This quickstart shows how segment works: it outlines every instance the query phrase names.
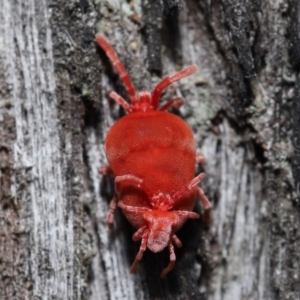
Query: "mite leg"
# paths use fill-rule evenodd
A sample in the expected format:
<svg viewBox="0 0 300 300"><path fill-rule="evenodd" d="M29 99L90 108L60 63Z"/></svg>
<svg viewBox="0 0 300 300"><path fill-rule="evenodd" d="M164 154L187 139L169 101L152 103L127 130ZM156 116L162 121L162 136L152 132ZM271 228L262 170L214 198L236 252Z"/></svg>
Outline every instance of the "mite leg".
<svg viewBox="0 0 300 300"><path fill-rule="evenodd" d="M98 173L102 175L108 175L113 174L112 170L109 165L110 164L103 164L102 166L98 168Z"/></svg>
<svg viewBox="0 0 300 300"><path fill-rule="evenodd" d="M170 257L170 261L168 266L164 269L163 270L161 274L161 277L164 278L168 272L169 272L173 269L175 264L176 258L174 250L174 247L171 242L168 247L169 249Z"/></svg>
<svg viewBox="0 0 300 300"><path fill-rule="evenodd" d="M120 193L121 191L121 185L127 182L128 183L132 185L134 185L138 187L139 188L141 188L142 182L143 184L143 179L140 178L136 176L129 174L128 175L118 176L115 179L115 188L117 193Z"/></svg>
<svg viewBox="0 0 300 300"><path fill-rule="evenodd" d="M204 211L204 217L205 223L208 227L210 224L210 217L211 205L208 199L205 195L203 191L200 187L197 187L197 193L201 201Z"/></svg>
<svg viewBox="0 0 300 300"><path fill-rule="evenodd" d="M198 195L201 201L204 210L205 216L205 222L208 227L210 223L210 215L211 205L209 201L200 187L195 186L205 178L205 173L201 173L193 179L189 184L180 191L175 194L173 198L174 202L178 199L182 197L191 192L191 190L196 187L196 189ZM199 217L199 215L192 212L184 211L178 211L176 212L184 217L191 218L195 218Z"/></svg>
<svg viewBox="0 0 300 300"><path fill-rule="evenodd" d="M112 99L117 103L122 106L127 113L131 112L131 107L120 95L113 91L112 91L110 92L109 92L108 96Z"/></svg>
<svg viewBox="0 0 300 300"><path fill-rule="evenodd" d="M172 237L172 241L178 248L182 247L182 244L178 237L174 234Z"/></svg>
<svg viewBox="0 0 300 300"><path fill-rule="evenodd" d="M190 193L197 184L201 182L205 177L205 173L201 173L193 179L191 181L188 185L174 195L173 198L174 202L180 198L181 198L186 195Z"/></svg>
<svg viewBox="0 0 300 300"><path fill-rule="evenodd" d="M128 184L135 186L140 189L144 191L147 195L149 195L149 191L147 189L144 184L144 180L136 176L131 174L126 174L128 175L117 176L115 179L115 188L117 193L120 193L121 191L122 185L127 183Z"/></svg>
<svg viewBox="0 0 300 300"><path fill-rule="evenodd" d="M188 190L189 188L190 190L194 187L198 185L197 184L201 182L205 177L206 176L205 173L201 173L193 179L192 180L188 186Z"/></svg>
<svg viewBox="0 0 300 300"><path fill-rule="evenodd" d="M137 101L135 93L135 88L131 80L122 63L118 57L116 52L115 51L109 43L101 34L97 34L96 36L96 40L99 46L103 49L115 68L119 74L119 75L125 86L131 98L131 104L135 104Z"/></svg>
<svg viewBox="0 0 300 300"><path fill-rule="evenodd" d="M173 106L177 108L178 108L183 105L184 102L182 98L175 98L170 100L165 104L158 109L160 111L165 111L169 109L169 108Z"/></svg>
<svg viewBox="0 0 300 300"><path fill-rule="evenodd" d="M148 211L152 210L150 208L142 207L137 207L126 205L122 202L119 202L118 204L118 208L119 207L123 210L128 212L139 213L143 213L147 211Z"/></svg>
<svg viewBox="0 0 300 300"><path fill-rule="evenodd" d="M113 219L114 215L114 212L116 208L117 204L118 201L117 196L114 196L110 203L109 208L106 219L106 222L108 226L110 231L113 231L114 227Z"/></svg>
<svg viewBox="0 0 300 300"><path fill-rule="evenodd" d="M203 154L201 153L197 153L196 156L196 160L195 158L196 164L197 164L201 163L205 161L205 158Z"/></svg>
<svg viewBox="0 0 300 300"><path fill-rule="evenodd" d="M197 66L196 65L192 65L185 68L166 77L159 83L157 84L152 93L152 104L154 108L158 108L158 102L161 94L163 90L172 84L172 83L192 74L193 73L197 70Z"/></svg>
<svg viewBox="0 0 300 300"><path fill-rule="evenodd" d="M117 196L114 196L110 203L109 208L106 219L106 222L108 226L110 231L113 231L114 227L113 220L114 212L116 208L118 199L117 200ZM109 165L110 164L105 164L98 168L98 173L102 175L108 175L113 174L112 170Z"/></svg>
<svg viewBox="0 0 300 300"><path fill-rule="evenodd" d="M186 211L173 211L176 212L177 215L183 219L187 220L188 218L195 219L196 219L200 218L199 214L195 213L196 212Z"/></svg>
<svg viewBox="0 0 300 300"><path fill-rule="evenodd" d="M146 249L148 237L148 231L144 231L144 233L142 239L141 245L138 253L130 269L130 273L136 272L135 271L139 263L142 259L144 253Z"/></svg>
<svg viewBox="0 0 300 300"><path fill-rule="evenodd" d="M133 234L132 238L134 241L138 241L138 240L142 239L144 233L146 228L146 226L144 226L140 228Z"/></svg>

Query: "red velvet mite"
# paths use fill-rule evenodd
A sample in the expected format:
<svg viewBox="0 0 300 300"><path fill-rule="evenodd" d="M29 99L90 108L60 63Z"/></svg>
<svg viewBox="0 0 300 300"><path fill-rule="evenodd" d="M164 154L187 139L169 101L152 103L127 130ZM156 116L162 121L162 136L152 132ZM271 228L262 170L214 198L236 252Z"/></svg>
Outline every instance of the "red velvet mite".
<svg viewBox="0 0 300 300"><path fill-rule="evenodd" d="M194 64L165 78L157 84L152 93L144 91L137 94L128 74L113 48L102 35L97 34L96 39L98 44L104 51L119 74L130 96L130 104L119 95L113 91L109 93L110 97L124 108L127 114L115 123L108 132L105 143L105 149L108 165L99 168L99 174L105 174L112 173L115 177L115 186L116 194L111 202L107 218L108 225L113 229L113 216L116 206L120 207L129 221L137 230L132 237L134 241L141 240L140 249L129 272L134 272L147 247L153 252L158 252L167 247L170 254L170 261L168 265L162 272L161 276L164 277L174 266L176 258L173 244L180 248L182 245L175 233L190 218L194 219L199 218L198 214L192 211L195 203L196 195L200 198L204 209L206 222L209 223L210 204L201 188L196 185L206 176L202 173L195 177L195 164L204 161L203 155L196 155L196 146L192 131L183 120L167 111L172 105L178 107L183 104L183 100L179 98L171 99L165 104L159 107L159 99L162 91L174 82L192 74L198 69Z"/></svg>

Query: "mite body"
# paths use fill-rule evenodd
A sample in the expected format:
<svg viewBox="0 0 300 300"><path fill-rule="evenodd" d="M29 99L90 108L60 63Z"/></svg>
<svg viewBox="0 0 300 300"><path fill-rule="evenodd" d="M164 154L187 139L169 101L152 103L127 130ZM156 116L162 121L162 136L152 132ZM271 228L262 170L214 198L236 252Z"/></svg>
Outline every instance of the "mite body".
<svg viewBox="0 0 300 300"><path fill-rule="evenodd" d="M171 100L159 108L158 103L161 92L172 83L195 72L197 67L192 65L163 79L154 89L152 93L148 92L141 92L136 96L134 87L116 53L103 36L97 33L96 38L98 44L106 53L122 79L131 99L131 103L126 102L122 97L114 92L110 92L109 96L122 106L128 114L115 123L108 132L105 143L105 151L109 165L99 169L99 173L103 174L112 173L115 177L115 184L116 194L111 203L107 218L108 225L113 228L113 214L116 206L120 207L129 221L137 230L133 236L133 240L141 240L140 249L130 271L134 272L147 247L154 252L158 252L167 247L170 254L170 263L163 271L161 275L163 277L174 267L175 261L174 245L181 248L181 243L175 233L184 223L189 218L199 218L199 215L191 211L194 207L196 196L198 195L204 207L207 224L209 220L210 203L203 192L197 185L205 176L204 172L195 177L195 164L204 161L203 155L196 156L196 146L192 131L182 119L166 111L169 107L182 105L183 101L177 98Z"/></svg>

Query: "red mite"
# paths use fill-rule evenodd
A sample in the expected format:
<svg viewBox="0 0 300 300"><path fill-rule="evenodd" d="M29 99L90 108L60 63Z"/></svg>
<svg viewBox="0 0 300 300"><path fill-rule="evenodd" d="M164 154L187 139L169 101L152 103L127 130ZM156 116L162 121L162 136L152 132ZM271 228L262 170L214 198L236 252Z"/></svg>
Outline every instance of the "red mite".
<svg viewBox="0 0 300 300"><path fill-rule="evenodd" d="M141 240L140 249L129 272L134 272L142 258L146 248L156 253L168 247L170 258L169 264L162 272L161 277L165 276L174 266L176 258L173 244L179 247L183 245L175 233L190 218L194 219L199 218L198 214L191 211L194 207L196 196L200 198L205 211L205 218L207 225L209 221L210 204L203 191L196 185L206 176L203 172L194 178L195 164L203 161L204 157L196 154L196 146L192 131L184 121L173 114L165 111L172 106L178 107L183 104L183 100L179 98L172 99L162 106L158 107L159 98L163 90L174 82L195 72L197 68L194 64L163 79L154 89L152 93L144 91L137 94L128 74L113 48L102 35L97 34L96 39L98 44L104 51L119 74L130 96L131 103L126 102L121 96L112 91L108 94L111 98L123 107L127 114L113 125L107 135L105 143L105 150L109 165L99 168L99 174L105 174L112 173L115 177L115 184L116 196L112 199L107 217L107 224L113 229L113 214L116 206L120 207L129 221L137 230L132 237L134 241Z"/></svg>

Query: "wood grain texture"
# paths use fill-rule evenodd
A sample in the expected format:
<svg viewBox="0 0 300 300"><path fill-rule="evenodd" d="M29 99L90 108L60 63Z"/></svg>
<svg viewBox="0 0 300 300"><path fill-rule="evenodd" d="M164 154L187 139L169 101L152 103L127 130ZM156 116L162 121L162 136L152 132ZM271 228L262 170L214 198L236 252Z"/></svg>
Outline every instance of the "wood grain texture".
<svg viewBox="0 0 300 300"><path fill-rule="evenodd" d="M151 1L91 0L70 1L2 0L0 12L0 243L0 299L250 299L300 299L300 279L299 150L299 77L298 73L299 39L297 32L300 22L297 1L204 0L176 1L184 6L173 14L156 16L161 24L154 24L161 35L161 46L148 39L149 27L144 9L151 9ZM131 240L133 229L121 213L116 211L114 232L110 235L105 222L109 202L113 194L113 178L98 176L97 167L106 162L103 145L106 134L110 127L124 112L107 98L107 91L114 90L127 99L126 91L103 52L94 45L95 32L103 33L115 48L138 90L150 90L161 78L189 64L197 64L199 68L196 74L173 85L162 97L162 102L172 97L185 98L184 106L175 112L187 121L194 131L198 149L205 155L206 161L196 172L205 171L208 177L201 185L212 202L212 224L208 230L201 220L191 220L177 233L184 246L176 250L177 264L164 281L158 275L168 262L168 253L153 254L147 250L136 274L130 276L129 269L140 244ZM161 62L162 75L151 73L151 49L159 49L154 60ZM201 212L201 205L196 205L195 211Z"/></svg>
<svg viewBox="0 0 300 300"><path fill-rule="evenodd" d="M72 299L80 297L85 283L82 277L83 266L77 257L81 241L76 241L76 220L74 209L78 196L73 198L73 186L84 180L79 170L70 177L68 166L70 160L82 161L82 157L77 157L71 152L76 146L70 137L64 141L70 148L65 152L60 144L61 126L57 102L52 40L49 19L49 7L45 1L3 1L1 35L2 66L4 71L2 80L5 90L1 108L4 127L1 136L1 145L6 153L8 162L7 168L10 172L10 184L5 194L9 205L1 207L1 228L2 232L1 255L2 261L1 299Z"/></svg>

